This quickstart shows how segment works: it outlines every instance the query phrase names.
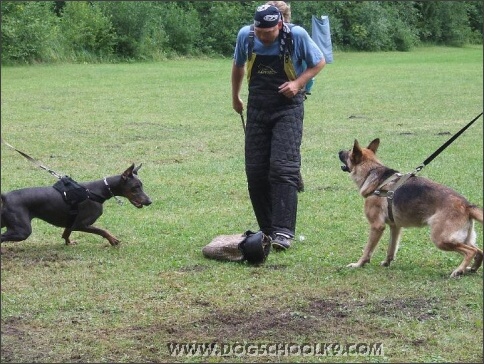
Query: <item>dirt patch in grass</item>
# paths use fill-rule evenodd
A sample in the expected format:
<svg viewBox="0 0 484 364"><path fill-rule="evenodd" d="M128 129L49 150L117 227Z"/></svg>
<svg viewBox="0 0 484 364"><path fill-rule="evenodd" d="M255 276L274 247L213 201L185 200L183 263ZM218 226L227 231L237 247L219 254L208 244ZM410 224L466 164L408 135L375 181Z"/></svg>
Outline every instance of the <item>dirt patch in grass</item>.
<svg viewBox="0 0 484 364"><path fill-rule="evenodd" d="M138 330L163 330L173 336L180 342L187 342L200 340L218 342L253 341L270 339L276 342L291 342L297 338L309 340L347 340L368 339L368 332L374 340L392 337L392 333L378 325L374 316L403 315L408 319L425 320L435 314L437 303L434 299L428 301L418 298L411 298L402 300L385 300L374 302L348 302L330 299L311 299L304 308L296 308L273 299L266 307L246 307L235 312L215 311L206 317L188 324L166 323L154 328L138 328Z"/></svg>
<svg viewBox="0 0 484 364"><path fill-rule="evenodd" d="M190 322L164 321L147 326L137 325L111 330L100 335L100 329L83 327L83 334L87 340L104 340L114 346L110 360L115 361L119 360L116 351L132 360L156 362L168 355L166 347L168 341L180 343L189 342L208 342L221 343L254 342L258 341L279 343L366 342L370 339L376 343L396 336L392 329L380 325L378 318L398 316L402 320L427 320L438 314L438 300L417 298L387 299L367 302L345 301L343 296L336 299L309 298L306 304L295 307L283 302L278 302L276 297L269 299L265 307L245 307L233 312L218 310L211 311L206 317ZM49 348L56 337L46 328L36 327L30 321L20 317L10 317L2 320L1 330L2 338L1 362L38 361L49 361ZM67 361L94 361L99 360L88 353L77 354L73 351ZM118 340L131 342L128 353L125 348L116 349ZM210 302L197 302L201 306L210 310ZM426 344L421 342L410 342L411 345L420 346Z"/></svg>
<svg viewBox="0 0 484 364"><path fill-rule="evenodd" d="M13 246L9 247L2 247L1 251L2 261L2 265L6 265L16 263L20 261L25 266L49 265L49 263L61 263L75 260L77 259L64 253L55 251L47 251L42 248L35 251L26 253L26 249L20 246Z"/></svg>
<svg viewBox="0 0 484 364"><path fill-rule="evenodd" d="M209 268L208 267L204 265L196 264L195 265L187 266L181 268L177 270L177 272L182 273L186 273L193 272L197 273L198 272L202 272Z"/></svg>
<svg viewBox="0 0 484 364"><path fill-rule="evenodd" d="M438 316L445 319L446 318L439 313L440 304L438 299L430 299L426 300L421 298L417 298L413 299L386 299L373 303L369 309L369 314L374 314L379 316L398 317L402 316L405 317L413 318L421 322L434 318Z"/></svg>
<svg viewBox="0 0 484 364"><path fill-rule="evenodd" d="M1 328L1 362L13 362L11 363L44 361L46 360L49 349L44 338L50 334L41 333L38 328L28 324L22 317L10 317L2 321Z"/></svg>

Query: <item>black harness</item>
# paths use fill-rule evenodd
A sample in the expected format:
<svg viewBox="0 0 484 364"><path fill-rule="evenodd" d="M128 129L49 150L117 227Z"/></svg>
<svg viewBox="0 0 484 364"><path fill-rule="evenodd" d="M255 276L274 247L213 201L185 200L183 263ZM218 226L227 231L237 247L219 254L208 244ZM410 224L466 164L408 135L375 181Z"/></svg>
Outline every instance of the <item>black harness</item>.
<svg viewBox="0 0 484 364"><path fill-rule="evenodd" d="M59 179L53 186L56 190L60 192L65 202L71 206L70 217L67 226L69 228L73 225L79 212L78 207L79 204L87 199L103 204L107 199L90 191L76 182L68 176L63 177L55 171L45 166L37 160L25 153L17 149L2 139L0 139L1 143L16 151L30 161ZM112 197L113 197L117 200L118 204L123 204L120 200L116 198L109 186L105 177L104 182Z"/></svg>
<svg viewBox="0 0 484 364"><path fill-rule="evenodd" d="M67 224L68 228L72 227L79 213L78 205L87 199L90 199L97 202L102 203L106 200L105 199L91 192L87 189L79 184L68 176L64 176L59 179L53 186L62 196L65 202L70 205L69 218Z"/></svg>

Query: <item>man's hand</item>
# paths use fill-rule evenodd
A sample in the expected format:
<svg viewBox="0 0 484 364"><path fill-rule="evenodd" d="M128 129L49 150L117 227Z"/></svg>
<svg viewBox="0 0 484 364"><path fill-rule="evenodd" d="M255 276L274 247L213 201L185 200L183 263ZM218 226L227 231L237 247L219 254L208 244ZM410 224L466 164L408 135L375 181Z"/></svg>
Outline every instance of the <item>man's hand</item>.
<svg viewBox="0 0 484 364"><path fill-rule="evenodd" d="M232 102L233 105L233 109L239 114L241 114L242 113L244 109L244 105L243 102L240 97L238 98L234 98Z"/></svg>
<svg viewBox="0 0 484 364"><path fill-rule="evenodd" d="M296 95L297 95L301 88L298 81L294 80L295 81L289 81L279 86L279 93L284 95L284 96L288 98L292 98Z"/></svg>

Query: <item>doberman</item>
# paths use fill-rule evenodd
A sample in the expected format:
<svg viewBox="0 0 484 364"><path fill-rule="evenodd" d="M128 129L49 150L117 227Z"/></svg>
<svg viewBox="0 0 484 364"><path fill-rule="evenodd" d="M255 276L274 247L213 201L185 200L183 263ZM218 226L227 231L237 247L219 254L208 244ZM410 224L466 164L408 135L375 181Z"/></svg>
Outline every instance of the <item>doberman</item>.
<svg viewBox="0 0 484 364"><path fill-rule="evenodd" d="M133 164L121 174L90 182L79 183L87 193L87 198L76 206L75 219L72 218L72 208L64 199L61 193L53 187L38 187L18 189L1 195L1 228L7 227L6 233L1 234L1 242L8 241L22 241L27 239L32 233L31 219L38 218L56 226L65 228L62 237L67 245L76 243L69 238L72 231L80 231L99 235L107 239L112 246L119 244L119 240L106 230L92 225L103 214L103 203L112 197L119 196L125 197L137 208L150 205L153 201L144 193L142 183L137 174L141 164L137 167Z"/></svg>

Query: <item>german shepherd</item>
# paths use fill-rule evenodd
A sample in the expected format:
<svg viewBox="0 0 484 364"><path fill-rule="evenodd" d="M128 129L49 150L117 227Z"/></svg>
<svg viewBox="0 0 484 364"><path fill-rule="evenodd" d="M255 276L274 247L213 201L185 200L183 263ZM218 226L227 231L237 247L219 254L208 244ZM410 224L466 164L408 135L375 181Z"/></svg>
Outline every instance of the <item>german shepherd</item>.
<svg viewBox="0 0 484 364"><path fill-rule="evenodd" d="M483 210L467 201L464 197L452 189L425 178L416 176L412 174L403 176L396 171L383 165L375 155L381 141L377 138L370 143L367 148L361 147L356 139L351 150L339 152L339 158L343 164L342 170L349 173L365 200L364 208L366 216L370 225L370 233L362 257L355 263L351 263L347 267L360 267L369 262L374 250L383 234L386 224L390 225L390 241L386 258L380 265L388 267L395 258L403 227L421 227L426 225L430 226L431 240L441 250L458 252L464 256L462 263L452 272L451 277L458 277L467 271L476 272L482 264L483 252L476 245L476 234L474 228L474 219L483 224ZM472 260L472 266L468 267Z"/></svg>

